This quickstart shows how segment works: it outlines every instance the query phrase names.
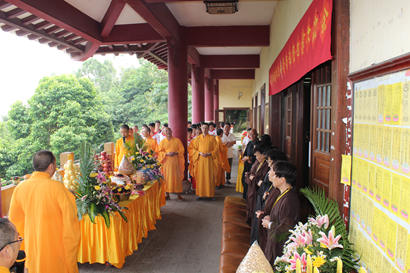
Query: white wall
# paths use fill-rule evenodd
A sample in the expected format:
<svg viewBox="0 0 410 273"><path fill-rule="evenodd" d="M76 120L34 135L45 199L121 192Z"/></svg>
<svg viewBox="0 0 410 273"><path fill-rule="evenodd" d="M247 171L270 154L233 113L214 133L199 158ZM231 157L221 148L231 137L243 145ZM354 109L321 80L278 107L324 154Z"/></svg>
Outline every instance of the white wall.
<svg viewBox="0 0 410 273"><path fill-rule="evenodd" d="M401 55L410 52L410 0L350 0L350 73Z"/></svg>
<svg viewBox="0 0 410 273"><path fill-rule="evenodd" d="M251 107L252 102L252 98L253 84L254 80L219 80L219 109L235 107Z"/></svg>

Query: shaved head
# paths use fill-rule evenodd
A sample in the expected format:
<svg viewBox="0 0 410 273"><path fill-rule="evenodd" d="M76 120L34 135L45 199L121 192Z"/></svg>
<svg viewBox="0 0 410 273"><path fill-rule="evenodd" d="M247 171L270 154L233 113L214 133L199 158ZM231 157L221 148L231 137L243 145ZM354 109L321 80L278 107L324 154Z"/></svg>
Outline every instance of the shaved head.
<svg viewBox="0 0 410 273"><path fill-rule="evenodd" d="M50 164L52 164L56 162L56 158L55 157L51 151L42 150L42 151L37 152L33 157L33 167L35 171L39 171L42 172L46 171Z"/></svg>
<svg viewBox="0 0 410 273"><path fill-rule="evenodd" d="M11 222L6 218L0 218L0 247L2 247L11 242L15 240L16 234L17 232L15 227L12 222Z"/></svg>

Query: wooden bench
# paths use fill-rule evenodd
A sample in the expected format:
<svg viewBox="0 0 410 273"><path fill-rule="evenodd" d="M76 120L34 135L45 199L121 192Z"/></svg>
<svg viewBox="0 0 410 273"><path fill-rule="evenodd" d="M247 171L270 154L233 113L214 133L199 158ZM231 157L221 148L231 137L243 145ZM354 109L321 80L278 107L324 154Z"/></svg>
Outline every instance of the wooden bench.
<svg viewBox="0 0 410 273"><path fill-rule="evenodd" d="M250 227L246 222L246 202L241 197L227 196L224 201L222 237L222 243L220 261L220 273L235 273L240 263L246 254L250 246Z"/></svg>

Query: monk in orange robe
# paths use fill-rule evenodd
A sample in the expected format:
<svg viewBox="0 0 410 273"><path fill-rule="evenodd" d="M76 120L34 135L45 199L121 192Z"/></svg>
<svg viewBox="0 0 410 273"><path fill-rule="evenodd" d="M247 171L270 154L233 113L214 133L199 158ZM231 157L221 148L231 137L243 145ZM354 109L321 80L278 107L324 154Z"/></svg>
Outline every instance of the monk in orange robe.
<svg viewBox="0 0 410 273"><path fill-rule="evenodd" d="M208 132L209 128L207 123L203 123L201 126L202 131L202 135L199 135L190 145L192 157L190 159L194 160L194 175L196 182L196 195L201 199L204 197L209 198L213 198L215 193L215 182L218 159L218 145L216 141L214 136L209 135Z"/></svg>
<svg viewBox="0 0 410 273"><path fill-rule="evenodd" d="M169 194L174 193L178 194L178 199L183 200L181 194L183 190L182 183L184 176L185 164L184 153L185 151L181 141L177 138L172 136L172 132L171 128L166 127L165 132L166 138L161 141L159 146L158 153L158 160L162 165L161 170L164 177L165 183L166 198L169 199Z"/></svg>
<svg viewBox="0 0 410 273"><path fill-rule="evenodd" d="M56 272L63 273L78 273L77 259L80 240L80 224L77 215L77 209L74 196L62 183L51 179L56 169L56 160L53 154L48 151L40 151L35 154L33 158L33 166L35 171L29 179L21 183L15 188L11 201L9 214L9 218L15 225L20 235L25 239L22 248L25 250L27 258L25 264L29 272L40 273Z"/></svg>
<svg viewBox="0 0 410 273"><path fill-rule="evenodd" d="M155 156L156 154L157 156L158 149L158 145L156 140L152 138L151 134L150 133L150 129L145 123L142 127L142 132L141 132L145 142L144 146L147 150L148 151L152 150Z"/></svg>
<svg viewBox="0 0 410 273"><path fill-rule="evenodd" d="M189 161L188 170L191 177L191 179L192 189L196 189L196 181L194 175L195 175L194 171L196 162L197 162L193 156L193 153L194 151L192 147L194 147L194 146L193 142L197 141L199 135L203 134L202 133L201 129L198 124L194 124L193 126L192 124L193 131L193 135L190 141L189 142L187 149L188 151L188 155Z"/></svg>
<svg viewBox="0 0 410 273"><path fill-rule="evenodd" d="M225 184L225 172L226 172L230 173L230 169L231 170L227 156L228 149L226 145L223 144L222 140L223 130L221 129L217 129L217 135L215 139L218 144L218 168L216 178L216 185L218 188L222 188Z"/></svg>
<svg viewBox="0 0 410 273"><path fill-rule="evenodd" d="M127 157L132 155L133 149L137 149L134 147L135 143L134 138L132 134L130 134L130 130L129 126L124 124L120 128L120 133L122 137L116 141L115 148L115 155L114 164L115 168L118 168L124 156L126 156Z"/></svg>

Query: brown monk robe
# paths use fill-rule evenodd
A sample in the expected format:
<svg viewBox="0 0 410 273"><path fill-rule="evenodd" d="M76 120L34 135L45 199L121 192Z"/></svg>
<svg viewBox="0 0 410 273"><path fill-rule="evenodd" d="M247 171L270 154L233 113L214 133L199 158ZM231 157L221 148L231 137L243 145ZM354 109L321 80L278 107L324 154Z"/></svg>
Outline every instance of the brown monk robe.
<svg viewBox="0 0 410 273"><path fill-rule="evenodd" d="M289 230L295 226L299 218L300 204L297 192L294 188L296 181L296 169L290 162L278 161L272 167L269 173L269 179L275 188L279 189L280 194L276 199L273 205L269 216L265 216L262 222L263 227L267 229L267 242L264 251L266 257L273 267L275 258L282 255L283 247L288 238L290 233Z"/></svg>
<svg viewBox="0 0 410 273"><path fill-rule="evenodd" d="M261 214L259 214L258 219L258 225L259 233L258 242L262 250L264 250L266 245L267 239L267 229L265 229L262 225L262 220L265 216L270 215L273 205L276 200L279 196L280 195L280 191L272 186L264 195L265 200L265 205Z"/></svg>
<svg viewBox="0 0 410 273"><path fill-rule="evenodd" d="M252 166L251 170L245 175L245 181L248 185L247 198L247 205L248 215L247 219L249 224L251 223L251 220L255 212L255 204L257 191L264 178L269 170L269 166L267 160L266 162L266 157L260 147L256 146L254 149L254 154L257 160L255 162Z"/></svg>

